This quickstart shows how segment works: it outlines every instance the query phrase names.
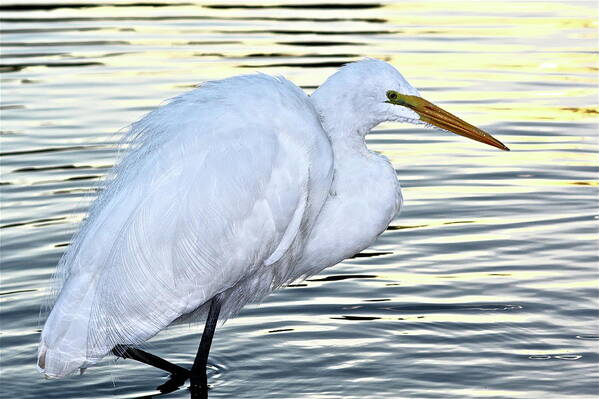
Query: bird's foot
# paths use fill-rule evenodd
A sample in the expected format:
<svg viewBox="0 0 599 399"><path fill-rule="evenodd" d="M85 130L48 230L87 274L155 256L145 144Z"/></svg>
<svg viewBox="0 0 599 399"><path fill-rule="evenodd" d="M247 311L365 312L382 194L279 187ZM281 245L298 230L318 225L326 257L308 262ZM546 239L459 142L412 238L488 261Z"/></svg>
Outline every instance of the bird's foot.
<svg viewBox="0 0 599 399"><path fill-rule="evenodd" d="M188 378L188 375L176 374L171 374L170 378L164 383L157 387L156 389L163 394L171 393L177 390L184 385Z"/></svg>

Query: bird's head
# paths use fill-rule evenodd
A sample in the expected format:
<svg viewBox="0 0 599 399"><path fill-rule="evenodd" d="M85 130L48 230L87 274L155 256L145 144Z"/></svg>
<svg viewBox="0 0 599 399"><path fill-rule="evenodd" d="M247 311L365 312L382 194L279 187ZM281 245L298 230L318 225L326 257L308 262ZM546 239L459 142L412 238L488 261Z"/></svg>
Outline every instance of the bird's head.
<svg viewBox="0 0 599 399"><path fill-rule="evenodd" d="M400 72L387 62L370 58L348 64L333 75L312 94L313 101L321 114L326 128L330 133L357 131L359 135L364 135L379 123L390 121L403 122L433 126L507 151L507 147L489 134L422 98L417 90L407 82Z"/></svg>

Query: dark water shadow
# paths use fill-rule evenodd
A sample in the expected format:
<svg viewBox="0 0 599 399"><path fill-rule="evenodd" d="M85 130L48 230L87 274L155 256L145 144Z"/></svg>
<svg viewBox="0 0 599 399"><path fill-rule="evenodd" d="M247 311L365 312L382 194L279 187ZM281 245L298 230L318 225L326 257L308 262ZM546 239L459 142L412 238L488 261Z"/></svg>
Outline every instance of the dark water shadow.
<svg viewBox="0 0 599 399"><path fill-rule="evenodd" d="M245 58L292 58L336 58L356 58L361 56L358 54L351 54L335 53L331 54L321 53L308 53L302 54L280 53L252 53L242 56ZM315 86L316 89L319 86Z"/></svg>
<svg viewBox="0 0 599 399"><path fill-rule="evenodd" d="M64 47L71 46L94 46L117 45L129 45L130 43L126 41L110 41L99 40L95 41L87 41L77 42L73 41L65 42L4 42L1 44L5 47L41 47L64 46ZM40 22L39 20L36 21Z"/></svg>
<svg viewBox="0 0 599 399"><path fill-rule="evenodd" d="M362 258L369 258L393 254L393 252L386 252L382 251L384 252L362 252L354 255L349 259Z"/></svg>
<svg viewBox="0 0 599 399"><path fill-rule="evenodd" d="M102 169L111 167L107 165L102 167L97 167L89 165L77 165L68 164L66 165L61 165L41 167L28 167L15 169L10 172L12 173L35 172L45 171L60 170L86 169Z"/></svg>
<svg viewBox="0 0 599 399"><path fill-rule="evenodd" d="M26 108L25 105L19 104L12 104L8 105L2 105L0 106L0 110L7 110L20 109L24 109Z"/></svg>
<svg viewBox="0 0 599 399"><path fill-rule="evenodd" d="M107 7L118 7L122 8L133 7L150 7L154 8L163 7L196 6L194 3L134 2L130 3L76 3L54 4L13 4L0 6L0 11L49 11L59 9L77 9ZM384 4L370 3L353 3L345 4L325 3L323 4L313 3L307 4L284 4L262 5L232 4L223 4L201 5L205 8L216 9L326 9L330 10L349 9L370 9L382 7Z"/></svg>
<svg viewBox="0 0 599 399"><path fill-rule="evenodd" d="M379 276L373 275L335 275L331 276L328 276L320 278L311 279L307 279L306 281L313 282L323 282L338 281L350 279L365 279L376 278Z"/></svg>
<svg viewBox="0 0 599 399"><path fill-rule="evenodd" d="M338 41L322 41L315 40L311 41L285 41L277 42L277 44L303 47L306 46L310 47L327 46L358 46L365 45L365 43L354 42Z"/></svg>
<svg viewBox="0 0 599 399"><path fill-rule="evenodd" d="M34 292L39 290L37 289L23 289L19 290L4 292L0 292L0 296L18 294L23 293Z"/></svg>
<svg viewBox="0 0 599 399"><path fill-rule="evenodd" d="M383 4L377 3L310 3L306 4L284 4L262 5L232 4L226 4L204 5L203 7L215 9L326 9L330 10L351 9L368 9L379 8L383 6Z"/></svg>
<svg viewBox="0 0 599 399"><path fill-rule="evenodd" d="M6 29L0 29L0 34L13 34L36 33L62 32L68 32L75 31L79 32L96 31L102 30L104 28L96 27L65 27L63 28L43 28L39 29L33 28Z"/></svg>
<svg viewBox="0 0 599 399"><path fill-rule="evenodd" d="M330 61L328 62L316 62L308 63L310 62L298 63L277 63L273 64L251 65L238 65L239 68L261 68L284 67L307 68L317 68L340 67L344 65L349 61Z"/></svg>
<svg viewBox="0 0 599 399"><path fill-rule="evenodd" d="M307 35L307 34L320 36L337 35L388 35L400 33L400 31L378 30L357 31L347 30L349 31L333 30L332 31L300 30L267 29L262 29L260 30L215 30L214 33L227 34L264 34L287 35Z"/></svg>
<svg viewBox="0 0 599 399"><path fill-rule="evenodd" d="M103 146L92 145L87 146L71 146L65 147L49 148L35 149L23 151L9 151L0 153L0 157L5 156L10 156L30 154L38 153L57 152L79 150L84 150L100 148Z"/></svg>
<svg viewBox="0 0 599 399"><path fill-rule="evenodd" d="M330 317L330 319L340 320L359 321L368 321L377 320L381 319L381 317L373 316L349 316L343 315L345 316L337 317Z"/></svg>
<svg viewBox="0 0 599 399"><path fill-rule="evenodd" d="M34 227L38 227L41 226L46 225L49 223L53 223L66 220L66 217L57 217L55 218L49 218L39 219L28 221L27 221L16 223L7 224L0 226L0 229L4 229L7 228L25 226L30 225Z"/></svg>
<svg viewBox="0 0 599 399"><path fill-rule="evenodd" d="M0 54L0 59L5 58L23 58L44 57L61 56L68 55L68 53L64 52L42 52L38 53L31 53L9 54ZM0 30L0 34L6 33L4 31ZM20 33L22 32L17 32Z"/></svg>
<svg viewBox="0 0 599 399"><path fill-rule="evenodd" d="M54 4L22 4L0 5L0 11L49 11L59 9L79 9L105 7L119 7L123 8L128 7L165 7L188 6L194 5L191 3L172 3L150 2L142 2L136 3L76 3Z"/></svg>
<svg viewBox="0 0 599 399"><path fill-rule="evenodd" d="M1 22L18 23L22 23L26 22L33 23L81 22L120 21L173 21L196 20L235 21L263 21L286 22L320 22L324 23L337 22L358 22L375 23L380 24L388 21L381 18L353 18L331 17L318 18L306 17L279 17L257 16L237 17L229 16L225 17L207 16L183 15L153 16L133 16L109 16L87 17L63 17L41 18L15 17L7 17L1 18ZM78 28L74 30L99 29L103 28ZM46 28L34 31L43 32Z"/></svg>
<svg viewBox="0 0 599 399"><path fill-rule="evenodd" d="M50 68L59 67L71 67L94 66L102 66L105 64L98 62L84 62L68 63L64 62L44 63L30 63L8 64L0 64L0 72L16 72L24 69L29 67L33 67L42 66Z"/></svg>

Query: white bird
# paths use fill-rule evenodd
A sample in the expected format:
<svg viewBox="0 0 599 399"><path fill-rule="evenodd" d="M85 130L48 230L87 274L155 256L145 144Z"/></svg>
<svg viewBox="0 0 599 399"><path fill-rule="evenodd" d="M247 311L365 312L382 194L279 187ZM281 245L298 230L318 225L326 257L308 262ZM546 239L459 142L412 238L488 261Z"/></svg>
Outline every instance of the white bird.
<svg viewBox="0 0 599 399"><path fill-rule="evenodd" d="M249 302L264 297L276 288L315 274L367 248L385 230L402 206L402 195L395 171L387 158L367 149L364 136L381 122L390 121L432 125L508 151L504 145L486 133L421 98L419 94L392 65L372 58L343 66L310 96L286 79L263 74L243 75L206 83L169 101L130 126L127 150L109 176L107 187L92 205L88 216L58 266L60 292L45 324L38 353L38 369L48 377L61 377L94 364L118 347L122 356L153 363L133 349L176 321L193 318L208 318L201 345L193 370L205 384L205 365L216 320L231 316Z"/></svg>

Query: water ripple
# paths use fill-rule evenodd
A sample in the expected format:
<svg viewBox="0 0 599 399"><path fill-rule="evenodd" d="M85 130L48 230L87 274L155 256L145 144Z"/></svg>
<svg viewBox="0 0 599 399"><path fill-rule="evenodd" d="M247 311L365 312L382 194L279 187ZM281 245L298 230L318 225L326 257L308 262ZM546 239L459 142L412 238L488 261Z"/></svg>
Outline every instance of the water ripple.
<svg viewBox="0 0 599 399"><path fill-rule="evenodd" d="M299 281L248 307L217 330L209 363L210 397L237 398L535 398L595 398L598 390L597 268L598 182L597 152L596 7L593 2L524 2L513 8L502 2L391 2L369 1L317 2L202 2L181 0L119 1L41 1L5 1L0 6L2 25L2 131L2 172L1 277L2 397L35 398L157 397L168 375L133 361L105 360L78 378L45 381L36 373L35 358L40 332L40 311L55 267L117 155L115 145L125 127L162 102L207 80L256 71L285 75L310 94L341 64L367 56L390 60L424 96L509 143L513 151L504 154L446 133L400 124L382 124L366 138L370 148L390 158L402 183L405 207L372 247L306 281ZM202 326L177 325L152 338L150 351L190 368ZM190 398L185 383L163 397Z"/></svg>

